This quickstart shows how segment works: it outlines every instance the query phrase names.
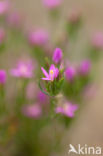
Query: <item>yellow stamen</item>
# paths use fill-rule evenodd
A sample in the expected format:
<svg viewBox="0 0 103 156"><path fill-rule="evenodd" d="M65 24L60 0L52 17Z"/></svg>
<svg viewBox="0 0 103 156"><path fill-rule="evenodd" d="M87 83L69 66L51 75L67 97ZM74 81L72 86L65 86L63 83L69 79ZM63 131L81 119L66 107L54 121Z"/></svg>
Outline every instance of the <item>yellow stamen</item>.
<svg viewBox="0 0 103 156"><path fill-rule="evenodd" d="M52 70L50 70L50 74L53 75L54 73L54 71Z"/></svg>

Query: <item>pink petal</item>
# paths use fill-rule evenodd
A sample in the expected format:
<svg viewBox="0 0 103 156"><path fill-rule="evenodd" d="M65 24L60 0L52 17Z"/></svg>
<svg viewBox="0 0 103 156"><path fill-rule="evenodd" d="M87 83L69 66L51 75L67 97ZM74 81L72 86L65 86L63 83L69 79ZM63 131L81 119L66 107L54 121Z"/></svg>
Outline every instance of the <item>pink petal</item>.
<svg viewBox="0 0 103 156"><path fill-rule="evenodd" d="M63 108L61 107L57 107L55 110L56 113L63 113Z"/></svg>
<svg viewBox="0 0 103 156"><path fill-rule="evenodd" d="M49 78L49 75L43 67L41 67L41 69L44 75L48 78Z"/></svg>
<svg viewBox="0 0 103 156"><path fill-rule="evenodd" d="M21 74L17 71L19 70L13 69L10 71L11 75L12 75L16 77L19 77L20 75Z"/></svg>
<svg viewBox="0 0 103 156"><path fill-rule="evenodd" d="M51 64L49 71L51 70L55 70L55 68L54 64Z"/></svg>
<svg viewBox="0 0 103 156"><path fill-rule="evenodd" d="M52 80L49 78L42 78L42 80Z"/></svg>
<svg viewBox="0 0 103 156"><path fill-rule="evenodd" d="M59 73L59 69L57 67L55 70L55 78L57 78Z"/></svg>

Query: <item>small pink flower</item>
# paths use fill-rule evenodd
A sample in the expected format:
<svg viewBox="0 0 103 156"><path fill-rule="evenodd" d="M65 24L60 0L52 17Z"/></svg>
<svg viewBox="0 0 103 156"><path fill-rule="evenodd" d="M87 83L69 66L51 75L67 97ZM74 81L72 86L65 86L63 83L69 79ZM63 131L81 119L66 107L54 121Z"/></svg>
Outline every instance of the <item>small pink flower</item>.
<svg viewBox="0 0 103 156"><path fill-rule="evenodd" d="M94 48L99 49L101 49L99 50L103 49L103 33L102 32L98 32L94 34L91 40L91 43Z"/></svg>
<svg viewBox="0 0 103 156"><path fill-rule="evenodd" d="M37 30L29 33L29 41L31 45L41 46L45 45L48 41L49 39L48 32L44 30L40 29Z"/></svg>
<svg viewBox="0 0 103 156"><path fill-rule="evenodd" d="M43 2L44 6L45 6L49 9L55 9L59 7L61 5L62 1L63 0L43 0Z"/></svg>
<svg viewBox="0 0 103 156"><path fill-rule="evenodd" d="M42 67L41 68L42 71L45 76L46 77L41 79L43 80L52 81L54 81L54 79L58 77L59 72L58 68L56 68L53 64L50 66L49 73L47 73L45 69Z"/></svg>
<svg viewBox="0 0 103 156"><path fill-rule="evenodd" d="M62 50L60 48L56 48L54 51L52 61L53 59L53 62L57 64L61 62L62 58Z"/></svg>
<svg viewBox="0 0 103 156"><path fill-rule="evenodd" d="M71 118L75 117L74 116L75 111L78 109L78 105L67 102L68 103L63 104L63 106L58 106L56 109L56 113L58 114L59 113Z"/></svg>
<svg viewBox="0 0 103 156"><path fill-rule="evenodd" d="M42 110L40 106L41 105L35 104L33 105L28 105L23 107L22 111L24 115L28 117L37 119L40 118L41 114L42 114Z"/></svg>
<svg viewBox="0 0 103 156"><path fill-rule="evenodd" d="M7 76L5 70L0 70L0 84L5 84Z"/></svg>
<svg viewBox="0 0 103 156"><path fill-rule="evenodd" d="M29 62L19 62L16 68L11 69L10 73L11 73L12 76L17 77L29 78L33 77L33 72L34 68L32 62L31 61Z"/></svg>
<svg viewBox="0 0 103 156"><path fill-rule="evenodd" d="M48 99L47 95L46 95L41 91L39 91L37 96L38 100L41 104L47 104L49 99Z"/></svg>
<svg viewBox="0 0 103 156"><path fill-rule="evenodd" d="M72 23L76 23L80 20L81 16L81 14L80 10L75 9L73 10L72 11L69 16L68 19L68 21Z"/></svg>
<svg viewBox="0 0 103 156"><path fill-rule="evenodd" d="M86 60L82 62L79 68L79 71L81 75L87 75L89 73L91 68L91 64L89 60Z"/></svg>
<svg viewBox="0 0 103 156"><path fill-rule="evenodd" d="M76 71L74 67L69 67L65 70L65 74L66 80L71 81L73 80L76 74Z"/></svg>
<svg viewBox="0 0 103 156"><path fill-rule="evenodd" d="M0 28L0 45L4 42L5 38L5 32L3 28Z"/></svg>
<svg viewBox="0 0 103 156"><path fill-rule="evenodd" d="M21 24L22 20L20 15L18 14L20 13L15 12L10 14L9 14L7 18L8 25L10 25L10 26L18 28Z"/></svg>
<svg viewBox="0 0 103 156"><path fill-rule="evenodd" d="M2 15L8 12L9 8L9 1L5 0L4 1L0 1L0 15Z"/></svg>

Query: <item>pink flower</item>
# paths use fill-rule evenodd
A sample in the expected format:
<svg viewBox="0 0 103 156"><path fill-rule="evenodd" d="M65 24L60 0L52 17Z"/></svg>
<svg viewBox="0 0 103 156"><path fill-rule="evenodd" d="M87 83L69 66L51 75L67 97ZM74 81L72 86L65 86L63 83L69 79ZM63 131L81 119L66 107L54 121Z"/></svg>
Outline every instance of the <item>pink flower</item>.
<svg viewBox="0 0 103 156"><path fill-rule="evenodd" d="M98 32L94 34L91 40L91 43L94 48L99 49L101 49L99 50L103 49L103 33L102 32Z"/></svg>
<svg viewBox="0 0 103 156"><path fill-rule="evenodd" d="M0 1L0 15L2 15L8 12L9 8L9 2L6 0L7 1L3 0L5 1Z"/></svg>
<svg viewBox="0 0 103 156"><path fill-rule="evenodd" d="M7 76L5 70L0 70L0 84L5 84Z"/></svg>
<svg viewBox="0 0 103 156"><path fill-rule="evenodd" d="M35 31L29 33L29 41L31 45L41 46L45 45L48 41L49 39L48 32L44 31L46 30L39 29Z"/></svg>
<svg viewBox="0 0 103 156"><path fill-rule="evenodd" d="M58 77L59 72L58 68L56 68L53 64L50 66L49 73L47 73L45 69L42 67L41 68L42 71L45 76L46 77L41 79L43 80L54 81L54 79Z"/></svg>
<svg viewBox="0 0 103 156"><path fill-rule="evenodd" d="M7 18L7 21L10 26L18 28L20 25L22 20L20 15L18 14L20 13L15 12L10 14L9 14Z"/></svg>
<svg viewBox="0 0 103 156"><path fill-rule="evenodd" d="M65 76L68 81L72 81L74 78L76 74L76 71L74 67L68 67L65 71Z"/></svg>
<svg viewBox="0 0 103 156"><path fill-rule="evenodd" d="M29 62L19 62L16 68L11 69L10 73L11 73L12 76L17 77L29 78L33 77L33 72L34 68L31 61Z"/></svg>
<svg viewBox="0 0 103 156"><path fill-rule="evenodd" d="M63 106L58 106L56 109L56 113L59 113L71 118L74 117L74 114L77 109L78 109L78 105L67 102L68 103L63 104Z"/></svg>
<svg viewBox="0 0 103 156"><path fill-rule="evenodd" d="M0 28L0 45L4 42L5 38L5 32L3 28Z"/></svg>
<svg viewBox="0 0 103 156"><path fill-rule="evenodd" d="M62 58L62 50L60 48L56 48L54 51L53 58L52 58L55 64L56 63L57 64L61 62Z"/></svg>
<svg viewBox="0 0 103 156"><path fill-rule="evenodd" d="M82 62L79 68L79 71L81 75L87 75L89 73L91 68L91 64L89 60L86 60Z"/></svg>
<svg viewBox="0 0 103 156"><path fill-rule="evenodd" d="M54 9L58 8L61 4L62 0L43 0L43 4L49 9Z"/></svg>
<svg viewBox="0 0 103 156"><path fill-rule="evenodd" d="M23 107L22 111L24 115L28 117L37 119L40 118L41 114L42 114L42 110L40 106L41 105L35 104L33 105L28 105Z"/></svg>
<svg viewBox="0 0 103 156"><path fill-rule="evenodd" d="M72 23L76 23L80 20L81 16L81 14L80 10L75 9L73 10L72 11L69 16L68 19L68 21Z"/></svg>
<svg viewBox="0 0 103 156"><path fill-rule="evenodd" d="M46 95L41 91L39 91L37 96L38 100L41 104L47 104L48 103L48 99L47 95Z"/></svg>

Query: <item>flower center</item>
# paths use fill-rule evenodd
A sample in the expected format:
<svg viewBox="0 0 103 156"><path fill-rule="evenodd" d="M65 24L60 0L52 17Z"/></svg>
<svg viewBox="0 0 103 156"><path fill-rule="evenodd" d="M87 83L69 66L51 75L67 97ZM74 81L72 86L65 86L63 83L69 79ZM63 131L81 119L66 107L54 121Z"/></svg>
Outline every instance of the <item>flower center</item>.
<svg viewBox="0 0 103 156"><path fill-rule="evenodd" d="M54 70L50 70L50 73L51 81L53 81L54 74Z"/></svg>
<svg viewBox="0 0 103 156"><path fill-rule="evenodd" d="M50 74L53 75L54 73L54 71L52 70L50 70Z"/></svg>
<svg viewBox="0 0 103 156"><path fill-rule="evenodd" d="M22 66L21 69L21 73L25 74L27 71L27 70L26 66Z"/></svg>
<svg viewBox="0 0 103 156"><path fill-rule="evenodd" d="M66 104L64 104L63 107L64 111L67 111L69 106Z"/></svg>

